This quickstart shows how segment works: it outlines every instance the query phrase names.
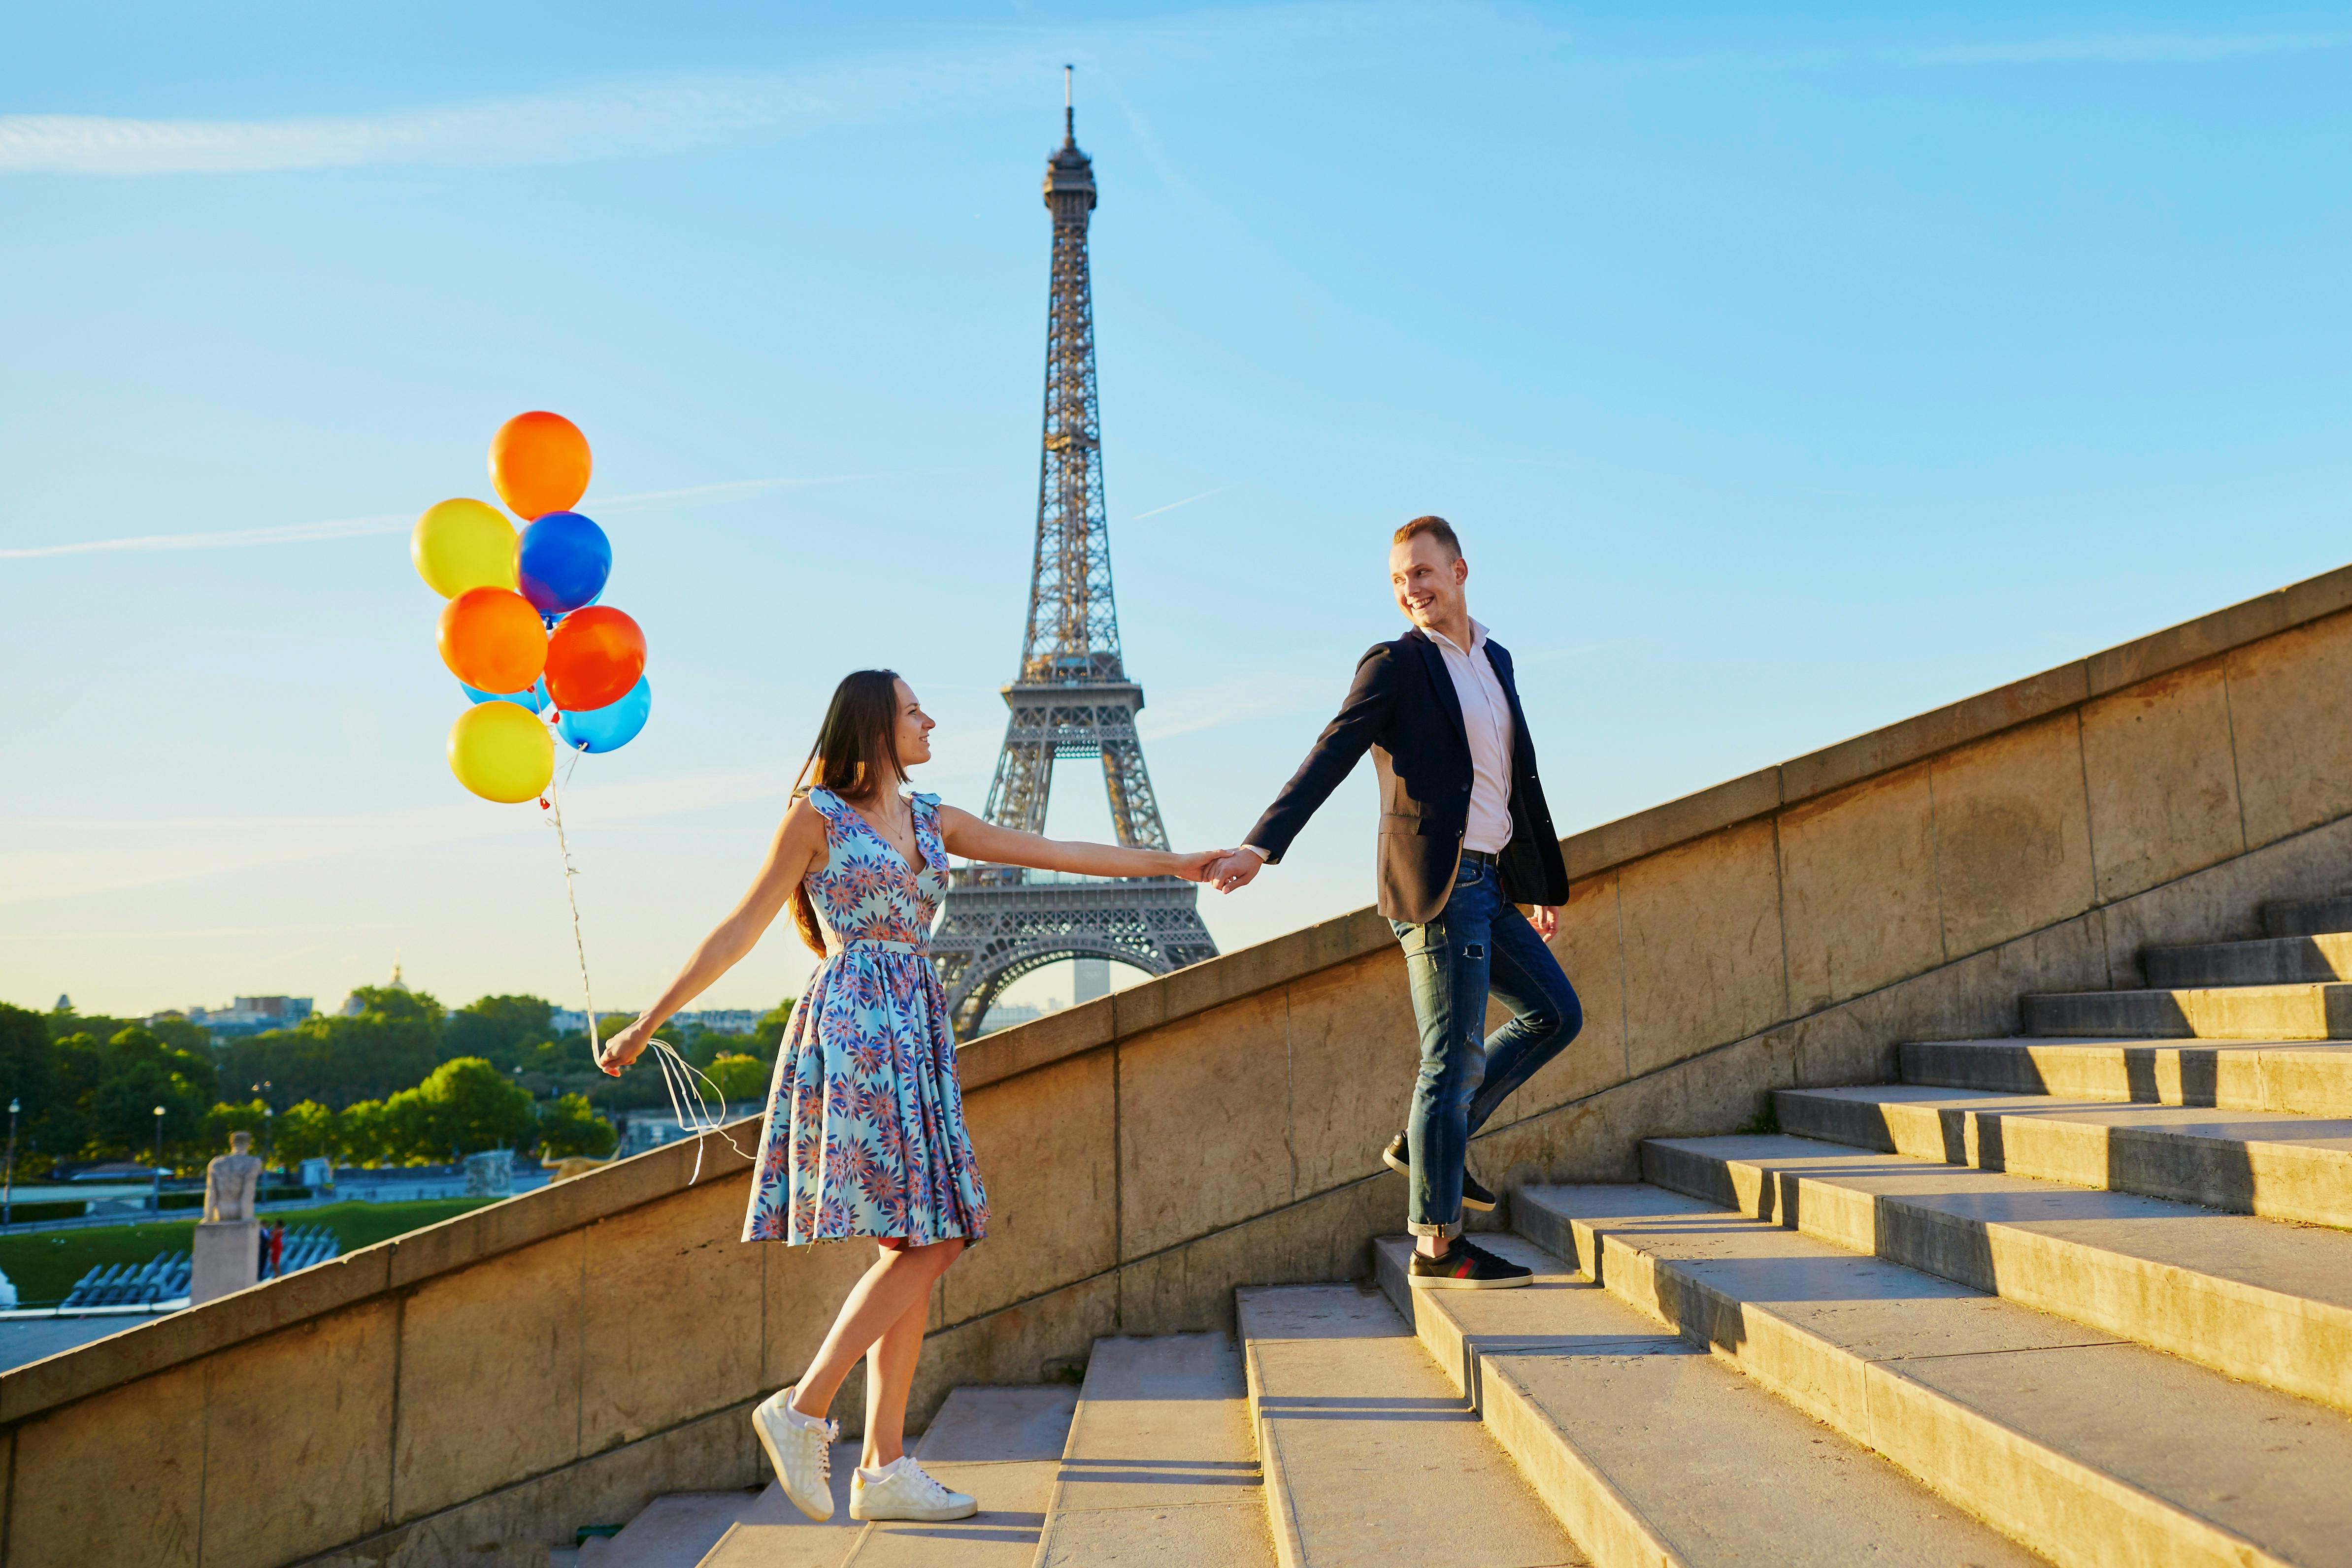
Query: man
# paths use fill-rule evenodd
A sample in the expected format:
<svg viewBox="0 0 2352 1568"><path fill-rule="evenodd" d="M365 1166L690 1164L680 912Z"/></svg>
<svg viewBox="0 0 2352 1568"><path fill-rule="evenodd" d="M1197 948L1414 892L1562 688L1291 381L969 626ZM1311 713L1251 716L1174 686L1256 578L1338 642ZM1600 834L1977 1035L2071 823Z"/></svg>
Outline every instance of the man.
<svg viewBox="0 0 2352 1568"><path fill-rule="evenodd" d="M1397 529L1389 557L1392 594L1413 629L1361 657L1345 704L1241 848L1211 866L1209 881L1230 893L1280 859L1307 821L1369 749L1379 774L1382 810L1377 849L1378 900L1404 948L1423 1053L1407 1128L1383 1151L1383 1162L1409 1176L1409 1228L1417 1239L1410 1280L1420 1288L1499 1288L1527 1284L1532 1272L1471 1244L1462 1235L1464 1207L1491 1210L1496 1197L1465 1171L1468 1141L1506 1097L1569 1043L1581 1027L1580 1002L1548 947L1569 885L1507 653L1466 611L1466 567L1454 529L1443 518L1426 515ZM1480 1039L1490 989L1515 1015L1491 1037Z"/></svg>

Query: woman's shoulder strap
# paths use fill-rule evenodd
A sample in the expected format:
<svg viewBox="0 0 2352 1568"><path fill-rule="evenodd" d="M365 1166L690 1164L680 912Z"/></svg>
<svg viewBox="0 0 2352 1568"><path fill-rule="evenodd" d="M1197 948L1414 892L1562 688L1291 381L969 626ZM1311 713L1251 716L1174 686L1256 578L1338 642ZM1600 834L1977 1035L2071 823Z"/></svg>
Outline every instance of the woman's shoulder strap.
<svg viewBox="0 0 2352 1568"><path fill-rule="evenodd" d="M803 792L806 800L828 821L837 821L839 814L845 808L845 804L835 793L821 786L811 786Z"/></svg>

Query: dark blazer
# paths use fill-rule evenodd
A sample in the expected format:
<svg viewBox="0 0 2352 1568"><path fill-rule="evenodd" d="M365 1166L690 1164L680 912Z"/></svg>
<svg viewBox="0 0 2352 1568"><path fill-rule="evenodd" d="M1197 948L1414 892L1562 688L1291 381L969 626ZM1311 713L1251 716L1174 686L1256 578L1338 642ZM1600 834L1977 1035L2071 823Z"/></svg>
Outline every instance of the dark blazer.
<svg viewBox="0 0 2352 1568"><path fill-rule="evenodd" d="M1438 645L1416 627L1393 642L1376 644L1360 659L1349 694L1307 758L1245 840L1278 862L1311 816L1370 749L1379 774L1381 810L1377 862L1378 909L1390 918L1421 925L1437 917L1450 895L1462 849L1473 782L1473 764L1458 696ZM1536 760L1507 650L1490 639L1485 651L1508 700L1513 725L1510 808L1513 837L1499 857L1502 892L1513 903L1558 905L1568 899L1568 876L1538 776Z"/></svg>

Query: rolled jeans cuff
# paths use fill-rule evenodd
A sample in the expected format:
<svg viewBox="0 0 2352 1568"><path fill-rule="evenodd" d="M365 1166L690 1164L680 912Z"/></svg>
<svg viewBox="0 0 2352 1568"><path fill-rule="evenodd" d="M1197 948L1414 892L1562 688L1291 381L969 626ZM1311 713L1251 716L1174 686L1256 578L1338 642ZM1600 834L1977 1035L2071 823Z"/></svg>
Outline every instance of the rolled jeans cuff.
<svg viewBox="0 0 2352 1568"><path fill-rule="evenodd" d="M1461 1235L1464 1230L1464 1222L1458 1219L1449 1224L1441 1224L1409 1222L1407 1228L1409 1233L1417 1236L1443 1237L1449 1240Z"/></svg>

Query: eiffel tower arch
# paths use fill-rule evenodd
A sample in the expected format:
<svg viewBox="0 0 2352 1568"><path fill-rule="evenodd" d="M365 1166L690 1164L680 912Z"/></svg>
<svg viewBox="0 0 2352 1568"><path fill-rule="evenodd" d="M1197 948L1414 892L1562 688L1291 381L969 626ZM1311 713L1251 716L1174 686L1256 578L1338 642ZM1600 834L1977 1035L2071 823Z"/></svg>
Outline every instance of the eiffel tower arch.
<svg viewBox="0 0 2352 1568"><path fill-rule="evenodd" d="M1034 832L1044 831L1055 765L1063 758L1099 758L1117 839L1124 845L1164 849L1168 842L1135 727L1144 694L1124 671L1113 597L1104 497L1087 238L1097 193L1090 161L1076 146L1066 71L1065 142L1050 157L1043 190L1053 232L1040 492L1028 614L1019 674L1003 693L1012 713L984 812L991 822ZM1001 989L1022 976L1063 958L1100 956L1160 975L1217 954L1197 910L1197 885L1174 878L1099 878L991 866L957 868L930 943L959 1039L971 1039Z"/></svg>

